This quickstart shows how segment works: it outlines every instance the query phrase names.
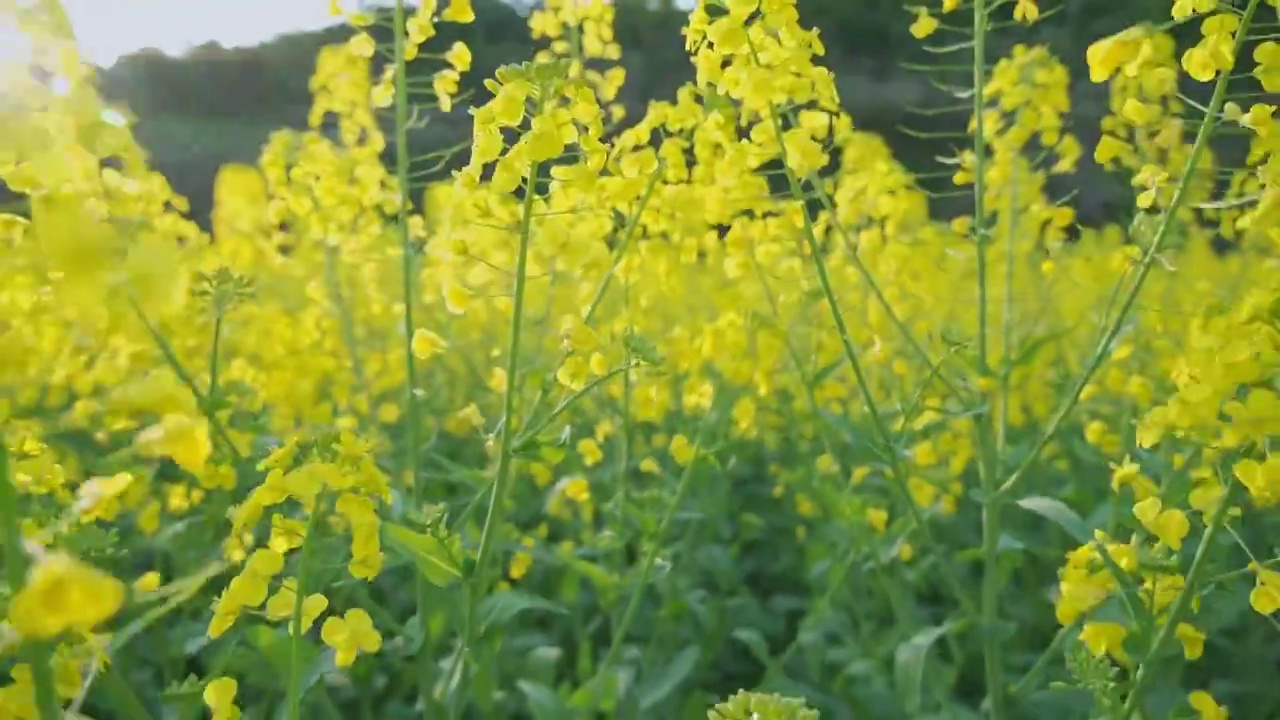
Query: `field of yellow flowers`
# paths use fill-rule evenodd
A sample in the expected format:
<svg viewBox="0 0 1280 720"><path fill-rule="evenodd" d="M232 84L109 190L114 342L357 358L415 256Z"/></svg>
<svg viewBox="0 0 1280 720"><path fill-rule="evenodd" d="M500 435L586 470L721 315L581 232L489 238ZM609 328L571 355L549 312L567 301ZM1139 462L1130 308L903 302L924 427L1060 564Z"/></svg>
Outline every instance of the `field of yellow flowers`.
<svg viewBox="0 0 1280 720"><path fill-rule="evenodd" d="M353 33L317 57L310 130L273 134L255 165L228 165L218 177L211 233L200 229L133 139L128 111L103 102L56 0L0 0L0 15L32 40L28 63L0 69L0 178L24 203L0 216L0 533L3 542L0 719L593 718L1220 719L1280 717L1280 544L1273 508L1280 502L1280 395L1280 125L1266 99L1280 88L1277 0L1176 0L1166 25L1134 27L1089 47L1090 80L1108 85L1111 109L1096 147L1086 149L1067 126L1069 75L1046 47L1017 45L1007 57L988 57L989 42L1051 12L1033 0L922 0L906 16L971 123L954 157L941 159L952 193L971 198L969 214L931 218L929 190L842 110L818 34L801 26L795 0L700 0L684 33L698 80L632 118L615 101L625 77L604 0L550 0L528 20L544 51L487 79L482 97L455 98L472 59L466 45L434 46L437 25L474 19L469 0L396 4L390 48L366 32L375 19L334 3ZM1088 153L1134 186L1131 223L1078 229L1070 201L1049 193ZM470 102L475 132L464 170L425 184L443 158L413 156L405 136L424 108ZM1228 162L1218 137L1243 139L1248 153Z"/></svg>

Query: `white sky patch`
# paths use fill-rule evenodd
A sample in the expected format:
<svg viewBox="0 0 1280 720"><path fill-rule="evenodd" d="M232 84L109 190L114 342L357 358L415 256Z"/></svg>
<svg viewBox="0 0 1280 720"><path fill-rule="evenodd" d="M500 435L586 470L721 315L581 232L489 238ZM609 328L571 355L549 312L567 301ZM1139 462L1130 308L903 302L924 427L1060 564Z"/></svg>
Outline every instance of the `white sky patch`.
<svg viewBox="0 0 1280 720"><path fill-rule="evenodd" d="M178 55L213 40L227 47L253 46L285 33L316 30L341 21L329 15L329 0L63 0L85 60L104 67L111 65L122 56L150 46L172 55ZM357 0L343 0L343 7L355 9Z"/></svg>

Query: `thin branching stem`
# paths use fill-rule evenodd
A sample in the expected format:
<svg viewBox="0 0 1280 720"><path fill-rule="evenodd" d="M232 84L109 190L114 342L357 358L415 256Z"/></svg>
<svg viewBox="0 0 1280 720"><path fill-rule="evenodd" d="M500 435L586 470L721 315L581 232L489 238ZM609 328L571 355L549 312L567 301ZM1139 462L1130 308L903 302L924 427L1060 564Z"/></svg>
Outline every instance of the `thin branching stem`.
<svg viewBox="0 0 1280 720"><path fill-rule="evenodd" d="M942 575L954 596L967 610L971 601L943 556L944 548L936 539L919 506L912 500L892 436L882 416L840 307L828 273L822 249L816 235L812 218L807 210L802 207L803 233L823 295L836 328L845 357L855 376L856 382L874 431L888 462L891 483L905 505L913 523L921 534L930 550L938 554ZM779 139L780 159L786 169L786 178L793 197L803 197L803 190L800 181L788 161L785 145L780 142L784 132L776 107L770 113L775 134Z"/></svg>
<svg viewBox="0 0 1280 720"><path fill-rule="evenodd" d="M627 634L634 621L660 552L669 526L688 492L694 472L706 444L708 434L716 416L710 409L701 426L693 447L693 455L683 469L673 497L649 540L649 546L639 568L638 578L627 605L613 635L609 648L592 676L601 679L617 661Z"/></svg>
<svg viewBox="0 0 1280 720"><path fill-rule="evenodd" d="M602 385L616 377L627 373L643 364L636 361L629 361L622 365L613 369L598 377L594 378L556 405L546 417L536 422L530 422L530 427L520 432L514 447L519 450L528 443L535 441L540 434L559 417L584 397Z"/></svg>
<svg viewBox="0 0 1280 720"><path fill-rule="evenodd" d="M829 217L832 225L839 234L848 254L850 260L889 319L925 368L929 368L935 365L927 350L898 314L884 292L875 276L862 260L846 225L839 219L832 199L822 183L813 183L811 188ZM946 377L945 373L938 372L935 377L947 390L957 397L961 396L959 388ZM794 114L788 113L789 119L794 123Z"/></svg>
<svg viewBox="0 0 1280 720"><path fill-rule="evenodd" d="M239 461L243 459L239 451L226 429L212 409L212 405L204 391L202 391L192 375L181 361L172 345L164 334L149 319L140 305L135 300L129 299L130 305L175 375L191 392L199 407L205 409L207 418L214 435L225 447L234 460Z"/></svg>
<svg viewBox="0 0 1280 720"><path fill-rule="evenodd" d="M609 269L600 280L592 297L583 313L583 324L590 327L608 291L625 255L638 231L641 217L651 200L658 182L665 168L665 161L660 161L651 175L642 194L634 214L629 217L612 255ZM537 414L546 400L553 385L545 384L538 390L527 413L531 417ZM567 352L560 357L553 374L558 371L568 357Z"/></svg>
<svg viewBox="0 0 1280 720"><path fill-rule="evenodd" d="M1081 621L1061 627L1049 644L1033 664L1031 668L1013 685L1009 692L1010 696L1014 698L1022 697L1036 689L1040 680L1054 660L1059 658L1063 645L1075 632L1079 627Z"/></svg>
<svg viewBox="0 0 1280 720"><path fill-rule="evenodd" d="M465 656L479 635L476 617L479 600L488 581L490 559L498 532L499 516L509 488L518 431L515 415L515 404L521 368L520 358L529 248L533 232L534 180L540 172L541 163L533 162L530 167L522 205L521 225L517 254L517 264L514 282L512 318L510 322L505 386L497 464L493 485L479 542L473 573L468 582L467 606L462 643L455 657L449 678L452 683L455 672L465 677ZM456 700L450 704L452 717L457 717L462 704Z"/></svg>
<svg viewBox="0 0 1280 720"><path fill-rule="evenodd" d="M394 111L395 115L396 171L400 201L397 211L396 226L401 245L402 295L403 304L403 355L406 380L405 399L406 469L409 475L415 503L422 503L423 488L417 476L419 417L416 399L416 365L412 350L412 336L415 330L413 309L416 298L415 263L416 250L411 237L409 219L410 201L408 193L409 153L407 134L409 115L407 88L406 31L404 27L406 10L404 0L397 0L394 21L395 83L396 87Z"/></svg>
<svg viewBox="0 0 1280 720"><path fill-rule="evenodd" d="M1008 497L1025 479L1027 470L1035 463L1079 402L1080 395L1109 355L1112 344L1121 331L1159 255L1170 236L1176 215L1183 205L1190 186L1189 178L1194 174L1208 145L1226 98L1227 81L1226 74L1217 78L1210 104L1210 112L1201 123L1185 165L1170 201L1163 213L1144 254L1137 267L1136 275L1116 314L1086 364L1083 371L1028 453L999 488L997 495L1002 499ZM1250 0L1234 42L1232 57L1238 57L1245 41L1250 23L1260 0Z"/></svg>
<svg viewBox="0 0 1280 720"><path fill-rule="evenodd" d="M1227 491L1213 514L1197 547L1190 567L1186 573L1183 587L1174 601L1136 672L1128 696L1119 716L1119 720L1128 720L1138 712L1144 692L1149 684L1155 680L1153 667L1176 634L1176 629L1196 594L1201 576L1205 570L1209 550L1215 543L1215 538L1224 526L1239 487L1232 477L1227 477ZM1258 1L1251 0L1250 11Z"/></svg>

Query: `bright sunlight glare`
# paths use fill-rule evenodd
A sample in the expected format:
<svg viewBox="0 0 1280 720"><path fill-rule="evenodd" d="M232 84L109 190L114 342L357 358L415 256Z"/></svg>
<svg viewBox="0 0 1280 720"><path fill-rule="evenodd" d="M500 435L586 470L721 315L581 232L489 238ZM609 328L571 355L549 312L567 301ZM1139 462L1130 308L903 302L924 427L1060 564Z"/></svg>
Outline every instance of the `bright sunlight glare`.
<svg viewBox="0 0 1280 720"><path fill-rule="evenodd" d="M19 28L16 17L8 14L0 13L0 72L5 72L11 70L16 66L24 66L30 61L33 51L33 47L29 37Z"/></svg>
<svg viewBox="0 0 1280 720"><path fill-rule="evenodd" d="M252 46L284 33L323 28L338 21L329 14L328 0L64 0L64 6L70 18L85 60L103 67L110 66L123 56L145 48L154 48L174 56L213 40L225 46Z"/></svg>

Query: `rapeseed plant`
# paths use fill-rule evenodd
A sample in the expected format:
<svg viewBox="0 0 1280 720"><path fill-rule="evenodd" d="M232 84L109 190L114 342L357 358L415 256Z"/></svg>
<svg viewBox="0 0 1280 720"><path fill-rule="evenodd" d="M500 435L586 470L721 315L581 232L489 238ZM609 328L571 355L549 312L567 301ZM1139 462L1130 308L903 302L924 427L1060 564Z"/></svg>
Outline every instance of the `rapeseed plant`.
<svg viewBox="0 0 1280 720"><path fill-rule="evenodd" d="M745 692L716 707L696 678L749 652L757 688L811 693L810 705L887 717L923 717L936 705L1002 719L1039 716L1030 698L1051 682L1088 691L1094 717L1267 717L1278 711L1199 669L1242 633L1276 626L1280 581L1267 535L1280 494L1280 462L1270 452L1280 428L1275 107L1257 100L1280 83L1280 53L1256 16L1276 3L1172 2L1171 22L1196 24L1200 36L1180 45L1168 26L1142 25L1096 41L1086 55L1090 81L1109 85L1094 161L1129 181L1132 221L1085 229L1055 189L1089 151L1072 128L1069 70L1047 47L1015 43L1004 58L987 57L996 36L1042 20L1050 3L946 0L914 5L903 20L931 52L967 57L931 71L968 127L940 176L967 205L955 218L934 217L930 178L912 174L845 111L818 32L803 25L795 0L700 0L683 33L696 79L631 119L618 98L626 80L610 2L551 0L527 17L540 49L528 63L502 67L475 98L459 92L473 59L465 43L434 47L438 24L474 21L470 0L428 1L379 16L331 4L353 33L317 56L307 128L273 133L255 162L222 168L206 233L135 142L128 113L101 98L56 0L0 3L33 43L27 68L4 68L0 179L25 202L0 220L0 521L6 553L0 718L138 717L174 713L395 716L814 717L803 701ZM414 156L409 131L416 107L447 112L466 103L474 123L465 166L440 180L441 155ZM761 546L786 555L802 592L765 607L749 591ZM1227 167L1212 142L1227 127L1249 140L1242 167ZM393 47L379 47L374 26L390 20ZM1057 527L1029 527L1027 512Z"/></svg>

